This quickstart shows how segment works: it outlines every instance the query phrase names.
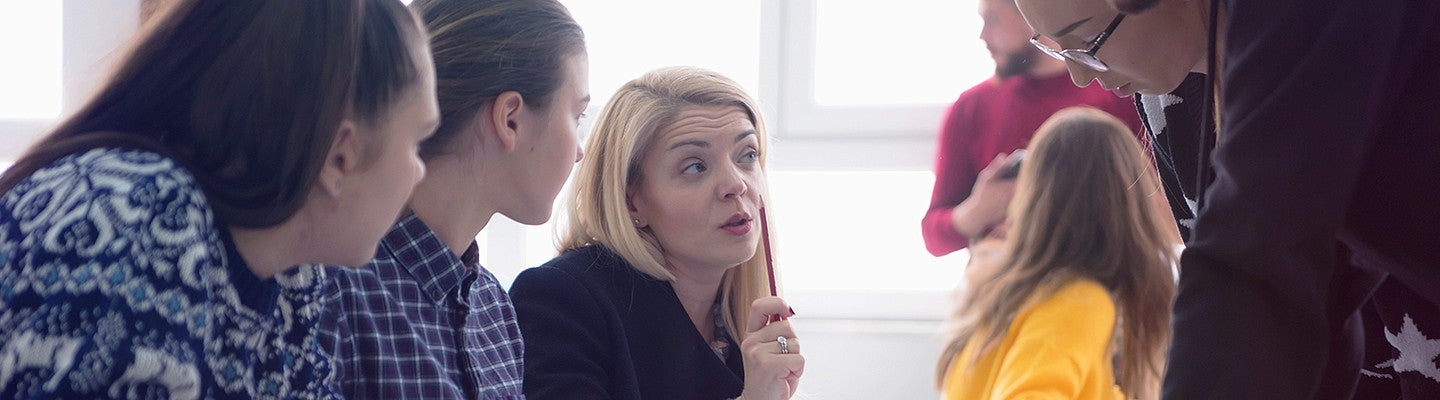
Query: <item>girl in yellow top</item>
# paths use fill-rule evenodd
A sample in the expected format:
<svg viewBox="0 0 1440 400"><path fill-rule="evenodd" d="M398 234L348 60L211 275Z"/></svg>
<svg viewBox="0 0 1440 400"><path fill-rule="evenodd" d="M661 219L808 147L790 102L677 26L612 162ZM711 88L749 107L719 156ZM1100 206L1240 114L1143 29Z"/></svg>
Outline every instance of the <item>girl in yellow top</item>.
<svg viewBox="0 0 1440 400"><path fill-rule="evenodd" d="M1171 266L1174 260L1161 227L1164 220L1147 198L1156 192L1150 165L1133 136L1119 120L1095 109L1073 108L1060 111L1040 127L1030 145L1010 208L1008 233L992 260L977 259L966 273L970 284L951 320L953 327L936 371L944 399L1090 399L1157 398L1164 353L1169 338L1170 306L1175 289Z"/></svg>

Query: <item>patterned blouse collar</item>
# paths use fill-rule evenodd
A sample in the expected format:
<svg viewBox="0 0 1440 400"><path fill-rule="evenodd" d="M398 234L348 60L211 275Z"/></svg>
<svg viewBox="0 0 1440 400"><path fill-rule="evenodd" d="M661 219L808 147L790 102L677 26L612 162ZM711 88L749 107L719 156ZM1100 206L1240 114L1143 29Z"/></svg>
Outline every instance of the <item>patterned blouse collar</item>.
<svg viewBox="0 0 1440 400"><path fill-rule="evenodd" d="M392 228L381 241L380 256L389 255L393 260L411 273L422 289L434 303L439 304L463 282L478 269L478 245L473 241L464 253L458 258L415 213L407 213Z"/></svg>
<svg viewBox="0 0 1440 400"><path fill-rule="evenodd" d="M238 297L239 302L244 306L262 315L269 315L276 307L280 294L280 286L274 278L262 279L255 275L241 255L228 229L220 226L217 230L224 249L223 258L226 271Z"/></svg>

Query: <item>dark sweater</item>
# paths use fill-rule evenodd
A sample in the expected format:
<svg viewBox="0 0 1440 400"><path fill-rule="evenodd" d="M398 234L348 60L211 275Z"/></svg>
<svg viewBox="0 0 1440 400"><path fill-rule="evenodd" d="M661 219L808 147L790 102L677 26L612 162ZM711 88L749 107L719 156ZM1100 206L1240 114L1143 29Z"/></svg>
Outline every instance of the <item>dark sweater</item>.
<svg viewBox="0 0 1440 400"><path fill-rule="evenodd" d="M634 270L627 262L599 245L570 250L544 265L523 271L510 289L525 344L525 367L524 390L529 399L717 399L737 397L743 388L743 368L738 346L732 345L723 363L693 325L669 282L655 280Z"/></svg>
<svg viewBox="0 0 1440 400"><path fill-rule="evenodd" d="M1224 398L1300 399L1321 395L1322 370L1332 358L1351 356L1326 351L1338 323L1326 308L1333 292L1365 292L1373 280L1348 280L1337 262L1337 241L1349 249L1352 265L1387 274L1431 304L1440 303L1440 179L1440 55L1440 2L1331 0L1307 1L1231 0L1223 72L1223 130L1213 160L1216 179L1206 193L1185 254L1175 310L1173 348L1164 389L1166 399Z"/></svg>

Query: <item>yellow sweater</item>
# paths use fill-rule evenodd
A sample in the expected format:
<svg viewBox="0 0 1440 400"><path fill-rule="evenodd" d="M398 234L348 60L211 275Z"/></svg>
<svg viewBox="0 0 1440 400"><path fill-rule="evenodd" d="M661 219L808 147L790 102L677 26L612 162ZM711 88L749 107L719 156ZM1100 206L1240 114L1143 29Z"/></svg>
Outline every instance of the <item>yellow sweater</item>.
<svg viewBox="0 0 1440 400"><path fill-rule="evenodd" d="M1114 383L1110 348L1115 320L1115 303L1106 290L1094 281L1083 279L1068 283L1046 298L1032 301L1017 314L999 345L992 351L969 363L980 342L972 339L950 363L942 389L943 399L983 400L988 399L1124 399L1123 395Z"/></svg>

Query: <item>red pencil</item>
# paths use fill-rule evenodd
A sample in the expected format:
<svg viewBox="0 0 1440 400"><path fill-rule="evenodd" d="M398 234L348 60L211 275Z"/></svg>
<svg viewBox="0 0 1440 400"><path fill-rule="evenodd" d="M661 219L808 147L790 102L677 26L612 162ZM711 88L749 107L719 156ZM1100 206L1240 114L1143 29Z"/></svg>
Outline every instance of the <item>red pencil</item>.
<svg viewBox="0 0 1440 400"><path fill-rule="evenodd" d="M766 216L765 207L761 206L759 210L760 221L762 237L762 245L764 249L767 271L770 295L773 296L778 296L774 265L768 232L768 220ZM771 315L767 318L769 322L776 322L785 318L779 315Z"/></svg>
<svg viewBox="0 0 1440 400"><path fill-rule="evenodd" d="M764 248L765 258L768 276L770 296L778 296L773 259L768 232L768 221L766 216L765 207L759 207L760 222L762 234L762 244Z"/></svg>

